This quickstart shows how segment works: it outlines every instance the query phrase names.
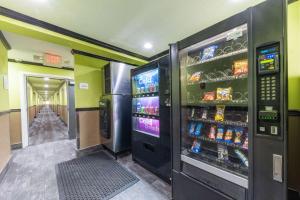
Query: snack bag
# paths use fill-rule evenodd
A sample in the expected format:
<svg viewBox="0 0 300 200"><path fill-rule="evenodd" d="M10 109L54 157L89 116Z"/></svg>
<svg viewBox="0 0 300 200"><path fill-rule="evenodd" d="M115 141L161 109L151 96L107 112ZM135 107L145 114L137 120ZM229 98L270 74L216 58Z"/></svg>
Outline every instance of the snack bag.
<svg viewBox="0 0 300 200"><path fill-rule="evenodd" d="M212 45L212 46L205 48L202 53L201 60L202 62L209 59L213 58L215 56L215 52L218 46L216 45Z"/></svg>
<svg viewBox="0 0 300 200"><path fill-rule="evenodd" d="M218 127L217 132L216 140L218 141L222 141L223 140L224 132L224 128L222 127Z"/></svg>
<svg viewBox="0 0 300 200"><path fill-rule="evenodd" d="M248 61L249 60L246 59L242 60L234 61L232 68L232 72L234 76L238 76L243 74L247 74L248 72Z"/></svg>
<svg viewBox="0 0 300 200"><path fill-rule="evenodd" d="M241 151L236 149L237 150L234 150L239 159L241 160L243 164L247 167L249 166L249 163L247 158Z"/></svg>
<svg viewBox="0 0 300 200"><path fill-rule="evenodd" d="M216 127L217 126L213 125L210 127L210 131L208 137L209 138L213 140L217 139L216 138Z"/></svg>
<svg viewBox="0 0 300 200"><path fill-rule="evenodd" d="M247 136L243 144L243 148L246 149L248 149L248 136Z"/></svg>
<svg viewBox="0 0 300 200"><path fill-rule="evenodd" d="M226 146L222 145L218 145L218 158L219 160L223 160L227 161L229 160L228 155L228 150Z"/></svg>
<svg viewBox="0 0 300 200"><path fill-rule="evenodd" d="M201 135L201 130L203 126L203 124L201 123L197 123L195 130L194 135L198 137Z"/></svg>
<svg viewBox="0 0 300 200"><path fill-rule="evenodd" d="M244 131L240 128L236 128L235 131L235 136L234 143L238 145L242 144L241 143L241 139L243 132Z"/></svg>
<svg viewBox="0 0 300 200"><path fill-rule="evenodd" d="M212 92L205 92L202 100L207 101L211 101L215 100L215 92L214 91Z"/></svg>
<svg viewBox="0 0 300 200"><path fill-rule="evenodd" d="M216 108L215 121L224 121L224 117L225 107L224 105L220 105L216 106Z"/></svg>
<svg viewBox="0 0 300 200"><path fill-rule="evenodd" d="M199 71L201 72L196 72L191 75L188 79L188 81L192 83L196 83L200 81L201 80L201 76L203 72Z"/></svg>
<svg viewBox="0 0 300 200"><path fill-rule="evenodd" d="M232 142L233 132L234 131L230 128L228 128L225 134L225 139L224 137L225 142L230 143Z"/></svg>
<svg viewBox="0 0 300 200"><path fill-rule="evenodd" d="M189 124L189 128L188 128L189 130L189 134L193 136L195 131L196 125L196 123L194 122L190 122Z"/></svg>
<svg viewBox="0 0 300 200"><path fill-rule="evenodd" d="M195 139L193 142L193 144L191 148L191 151L195 153L200 153L201 151L201 146L200 142L199 142Z"/></svg>
<svg viewBox="0 0 300 200"><path fill-rule="evenodd" d="M228 88L217 88L217 96L216 98L217 100L228 101L232 100L232 88L230 87Z"/></svg>
<svg viewBox="0 0 300 200"><path fill-rule="evenodd" d="M206 108L204 111L203 109L202 118L203 119L207 119L208 110Z"/></svg>

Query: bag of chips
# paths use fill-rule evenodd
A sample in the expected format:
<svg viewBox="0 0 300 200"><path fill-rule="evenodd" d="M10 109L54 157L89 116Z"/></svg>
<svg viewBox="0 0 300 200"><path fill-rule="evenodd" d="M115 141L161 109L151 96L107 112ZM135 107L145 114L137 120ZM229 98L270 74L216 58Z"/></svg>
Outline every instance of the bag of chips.
<svg viewBox="0 0 300 200"><path fill-rule="evenodd" d="M223 145L218 145L218 159L223 161L227 161L229 160L228 151L227 147Z"/></svg>
<svg viewBox="0 0 300 200"><path fill-rule="evenodd" d="M246 59L242 60L234 61L232 68L232 72L234 76L238 76L243 74L247 74L248 72L248 61L249 60Z"/></svg>
<svg viewBox="0 0 300 200"><path fill-rule="evenodd" d="M247 136L243 144L243 148L246 149L248 149L248 136Z"/></svg>
<svg viewBox="0 0 300 200"><path fill-rule="evenodd" d="M210 131L208 137L209 138L213 140L217 139L216 138L216 127L217 126L213 125L210 127Z"/></svg>
<svg viewBox="0 0 300 200"><path fill-rule="evenodd" d="M235 136L234 143L238 145L242 144L241 143L241 138L243 133L243 129L241 128L236 128L235 131Z"/></svg>
<svg viewBox="0 0 300 200"><path fill-rule="evenodd" d="M232 143L233 131L231 128L228 128L225 134L225 139L224 137L225 142L230 143Z"/></svg>
<svg viewBox="0 0 300 200"><path fill-rule="evenodd" d="M201 151L201 146L200 142L199 142L195 139L193 142L193 144L191 148L191 151L194 153L200 153Z"/></svg>
<svg viewBox="0 0 300 200"><path fill-rule="evenodd" d="M201 70L200 72L196 72L191 75L188 79L189 82L192 83L196 83L200 81L201 80L201 76L203 72Z"/></svg>
<svg viewBox="0 0 300 200"><path fill-rule="evenodd" d="M208 47L203 50L202 55L200 55L201 59L202 62L209 59L213 58L215 56L215 52L218 47L217 45L213 45L209 47Z"/></svg>
<svg viewBox="0 0 300 200"><path fill-rule="evenodd" d="M224 105L220 105L216 106L216 108L215 121L224 121L224 117L225 107Z"/></svg>
<svg viewBox="0 0 300 200"><path fill-rule="evenodd" d="M207 119L208 111L207 109L204 109L202 113L202 119Z"/></svg>
<svg viewBox="0 0 300 200"><path fill-rule="evenodd" d="M222 127L218 127L217 132L216 140L218 141L222 141L223 140L224 132L224 128Z"/></svg>
<svg viewBox="0 0 300 200"><path fill-rule="evenodd" d="M189 133L192 137L193 136L195 131L196 125L196 123L194 122L190 122L189 125L188 130L189 128Z"/></svg>
<svg viewBox="0 0 300 200"><path fill-rule="evenodd" d="M217 88L217 96L216 98L217 100L228 101L232 100L232 88L230 87L228 88Z"/></svg>
<svg viewBox="0 0 300 200"><path fill-rule="evenodd" d="M205 101L211 101L215 100L215 92L213 91L211 92L205 92L202 100Z"/></svg>
<svg viewBox="0 0 300 200"><path fill-rule="evenodd" d="M194 134L195 136L199 137L201 134L201 130L203 126L203 124L201 123L197 123L196 128Z"/></svg>

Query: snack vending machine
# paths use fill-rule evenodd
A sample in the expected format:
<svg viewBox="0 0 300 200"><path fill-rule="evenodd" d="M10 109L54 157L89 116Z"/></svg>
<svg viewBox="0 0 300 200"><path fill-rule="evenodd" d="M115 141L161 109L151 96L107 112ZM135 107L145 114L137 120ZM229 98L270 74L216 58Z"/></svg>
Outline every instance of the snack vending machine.
<svg viewBox="0 0 300 200"><path fill-rule="evenodd" d="M166 181L170 182L171 169L170 128L170 101L169 56L166 56L156 61L150 63L146 65L132 70L132 154L133 160L137 162L150 171L151 171Z"/></svg>
<svg viewBox="0 0 300 200"><path fill-rule="evenodd" d="M248 199L263 200L267 199L278 200L286 199L286 158L286 87L285 26L285 16L286 2L281 0L269 0L225 20L171 46L172 83L173 159L172 175L173 179L173 199L178 200L195 200L202 196L206 199L238 199L243 200Z"/></svg>

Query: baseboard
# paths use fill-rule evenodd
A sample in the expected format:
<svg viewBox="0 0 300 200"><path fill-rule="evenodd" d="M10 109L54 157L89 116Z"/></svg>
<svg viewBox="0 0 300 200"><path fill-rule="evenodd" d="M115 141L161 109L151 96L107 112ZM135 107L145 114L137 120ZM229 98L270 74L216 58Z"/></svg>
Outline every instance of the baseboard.
<svg viewBox="0 0 300 200"><path fill-rule="evenodd" d="M16 144L12 144L11 146L11 150L21 149L22 147L22 143L18 143Z"/></svg>
<svg viewBox="0 0 300 200"><path fill-rule="evenodd" d="M76 150L76 153L77 157L87 156L88 155L96 153L100 151L104 150L101 144L97 145L85 148L84 149L80 149Z"/></svg>
<svg viewBox="0 0 300 200"><path fill-rule="evenodd" d="M3 180L9 168L11 163L11 158L13 157L10 157L7 163L3 169L0 173L0 185Z"/></svg>

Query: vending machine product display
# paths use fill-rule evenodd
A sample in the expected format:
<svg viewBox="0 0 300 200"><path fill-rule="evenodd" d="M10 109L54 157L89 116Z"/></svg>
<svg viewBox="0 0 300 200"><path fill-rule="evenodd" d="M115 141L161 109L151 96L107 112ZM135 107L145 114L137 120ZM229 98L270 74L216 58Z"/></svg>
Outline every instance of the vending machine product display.
<svg viewBox="0 0 300 200"><path fill-rule="evenodd" d="M170 139L170 94L169 57L165 55L165 57L133 70L131 79L132 83L132 156L135 161L139 163L165 180L169 182L171 173L171 165L170 158L171 160Z"/></svg>
<svg viewBox="0 0 300 200"><path fill-rule="evenodd" d="M208 199L253 199L257 200L272 199L286 199L286 167L285 163L286 155L286 133L285 114L286 110L285 87L286 81L285 44L284 37L285 23L284 19L278 20L276 24L270 22L271 18L277 15L284 18L285 14L285 1L275 0L262 3L181 41L171 46L172 74L173 136L173 198L177 200L184 199L199 199L199 196L204 196Z"/></svg>

